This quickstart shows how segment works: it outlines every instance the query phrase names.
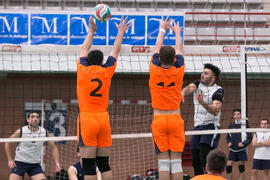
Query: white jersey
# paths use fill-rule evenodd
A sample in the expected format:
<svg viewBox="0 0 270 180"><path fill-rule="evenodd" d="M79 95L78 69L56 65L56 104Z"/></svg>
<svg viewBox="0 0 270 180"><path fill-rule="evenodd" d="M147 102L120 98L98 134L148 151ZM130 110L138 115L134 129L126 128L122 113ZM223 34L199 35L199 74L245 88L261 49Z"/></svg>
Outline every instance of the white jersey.
<svg viewBox="0 0 270 180"><path fill-rule="evenodd" d="M254 159L269 160L270 160L270 146L260 146L255 148ZM257 138L257 142L265 141L269 139L270 137L270 132L257 132L256 134Z"/></svg>
<svg viewBox="0 0 270 180"><path fill-rule="evenodd" d="M194 95L194 127L210 124L212 123L213 124L217 126L219 126L220 115L220 111L217 116L215 116L208 112L195 98L197 94L202 93L203 97L203 101L207 103L208 104L212 104L214 100L217 100L223 102L224 91L223 91L222 87L215 84L212 86L206 86L198 81L194 82L195 85L196 83L197 88L193 95Z"/></svg>
<svg viewBox="0 0 270 180"><path fill-rule="evenodd" d="M19 142L16 149L15 161L19 161L27 163L32 163L30 164L36 163L40 163L41 159L41 152L43 145L43 141L35 141L31 142L30 141L26 142ZM25 126L21 128L21 138L33 138L46 137L47 135L46 131L44 128L40 127L39 128L37 131L33 132L27 127L29 126Z"/></svg>

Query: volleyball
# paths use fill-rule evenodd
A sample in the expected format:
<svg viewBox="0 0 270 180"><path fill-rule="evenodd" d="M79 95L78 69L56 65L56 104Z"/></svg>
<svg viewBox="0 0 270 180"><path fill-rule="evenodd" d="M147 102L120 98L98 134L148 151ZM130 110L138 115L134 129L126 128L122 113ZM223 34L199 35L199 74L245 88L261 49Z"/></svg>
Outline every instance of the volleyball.
<svg viewBox="0 0 270 180"><path fill-rule="evenodd" d="M111 11L109 6L105 4L98 4L94 9L94 16L96 20L100 22L104 22L110 19L111 15Z"/></svg>

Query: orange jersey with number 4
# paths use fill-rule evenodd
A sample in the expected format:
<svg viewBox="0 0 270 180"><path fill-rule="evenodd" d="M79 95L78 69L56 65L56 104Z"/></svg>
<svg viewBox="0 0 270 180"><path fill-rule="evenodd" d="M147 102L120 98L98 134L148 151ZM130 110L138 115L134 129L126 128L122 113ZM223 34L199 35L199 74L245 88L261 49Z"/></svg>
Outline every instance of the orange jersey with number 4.
<svg viewBox="0 0 270 180"><path fill-rule="evenodd" d="M113 56L109 56L106 63L102 66L94 65L88 65L87 57L80 58L77 62L77 95L79 106L80 112L102 112L107 110L109 99L109 92L111 83L111 79L115 71L116 65L116 60Z"/></svg>
<svg viewBox="0 0 270 180"><path fill-rule="evenodd" d="M156 109L167 110L175 110L179 108L182 97L181 91L183 82L184 70L184 59L182 55L177 55L175 56L175 60L173 66L167 69L160 66L159 58L159 54L155 53L152 57L150 64L150 74L149 85L151 94L152 102L152 107Z"/></svg>

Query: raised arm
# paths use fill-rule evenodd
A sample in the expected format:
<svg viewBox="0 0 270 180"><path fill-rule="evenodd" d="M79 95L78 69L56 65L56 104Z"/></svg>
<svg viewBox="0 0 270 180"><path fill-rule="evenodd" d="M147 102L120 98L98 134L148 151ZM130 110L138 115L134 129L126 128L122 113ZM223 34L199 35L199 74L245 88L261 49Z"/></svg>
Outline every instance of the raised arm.
<svg viewBox="0 0 270 180"><path fill-rule="evenodd" d="M168 15L164 22L163 17L163 15L161 21L160 19L159 31L155 46L154 51L153 53L156 54L154 53L159 53L160 48L162 47L164 38L165 32L171 28L170 22L171 20L172 19L168 20L169 16Z"/></svg>
<svg viewBox="0 0 270 180"><path fill-rule="evenodd" d="M51 149L52 153L53 156L55 161L56 169L55 169L57 172L61 170L60 164L59 161L59 152L54 142L53 141L49 141L48 144L49 148ZM48 136L49 138L50 136L49 132L48 134L47 132Z"/></svg>
<svg viewBox="0 0 270 180"><path fill-rule="evenodd" d="M11 143L7 142L5 144L5 152L8 160L8 164L9 168L13 169L14 167L15 169L16 165L13 158L12 158L10 150L10 144ZM20 136L21 129L17 129L19 130L15 130L17 131L11 135L10 138L19 138Z"/></svg>
<svg viewBox="0 0 270 180"><path fill-rule="evenodd" d="M174 26L172 28L175 33L175 48L176 54L184 55L183 54L183 48L181 35L181 31L182 27L179 27L179 20L176 24L175 21L173 21Z"/></svg>
<svg viewBox="0 0 270 180"><path fill-rule="evenodd" d="M83 57L87 57L88 55L88 53L92 45L95 31L97 30L97 27L92 16L89 19L89 30L87 35L82 45L80 53L80 58Z"/></svg>
<svg viewBox="0 0 270 180"><path fill-rule="evenodd" d="M118 30L117 36L114 42L114 45L112 50L110 54L110 56L112 56L116 59L117 59L120 52L123 38L123 36L125 32L131 25L128 23L127 22L128 16L124 19L123 15L120 22L118 25L115 21L114 23L116 26L116 27Z"/></svg>

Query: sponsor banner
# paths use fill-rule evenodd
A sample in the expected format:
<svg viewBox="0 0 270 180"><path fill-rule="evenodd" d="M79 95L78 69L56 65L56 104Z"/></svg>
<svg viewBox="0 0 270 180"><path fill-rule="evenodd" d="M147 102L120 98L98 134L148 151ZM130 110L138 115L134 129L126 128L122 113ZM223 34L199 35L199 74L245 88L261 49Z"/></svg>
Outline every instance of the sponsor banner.
<svg viewBox="0 0 270 180"><path fill-rule="evenodd" d="M78 15L80 14L75 15L71 14L70 17L70 35L69 37L70 45L81 45L86 37L89 30L89 21L90 15ZM107 28L106 23L101 23L97 21L95 21L95 22L97 26L97 30L94 35L93 45L106 45L106 36Z"/></svg>
<svg viewBox="0 0 270 180"><path fill-rule="evenodd" d="M28 44L28 35L29 37L28 30L28 14L16 14L0 13L0 45L1 43L20 44Z"/></svg>
<svg viewBox="0 0 270 180"><path fill-rule="evenodd" d="M68 26L67 19L67 15L59 14L31 14L31 33L30 37L31 43L32 45L45 44L67 45L67 31L68 29L67 24Z"/></svg>
<svg viewBox="0 0 270 180"><path fill-rule="evenodd" d="M30 12L25 14L5 13L0 13L0 44L19 44L38 45L42 44L65 45L81 45L87 35L89 28L89 19L90 15L75 13L77 14L64 13L58 14L32 13ZM142 46L151 46L155 45L156 40L159 30L159 22L163 17L157 13L153 13L144 15L138 15L135 13L128 12L122 16L128 16L127 22L132 26L125 32L123 39L123 45ZM119 24L121 20L122 14L116 12L110 19L110 20L104 23L96 22L97 30L94 35L93 45L113 45L118 32L115 23ZM175 45L175 37L174 33L171 29L166 32L164 39L164 45ZM184 17L182 13L181 14L169 16L174 20L179 23L181 27L184 27ZM181 32L183 43L183 32Z"/></svg>

